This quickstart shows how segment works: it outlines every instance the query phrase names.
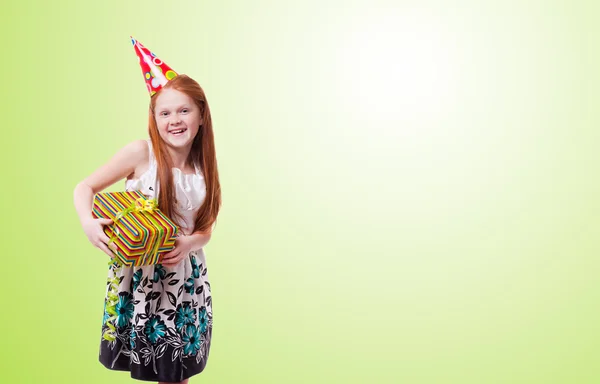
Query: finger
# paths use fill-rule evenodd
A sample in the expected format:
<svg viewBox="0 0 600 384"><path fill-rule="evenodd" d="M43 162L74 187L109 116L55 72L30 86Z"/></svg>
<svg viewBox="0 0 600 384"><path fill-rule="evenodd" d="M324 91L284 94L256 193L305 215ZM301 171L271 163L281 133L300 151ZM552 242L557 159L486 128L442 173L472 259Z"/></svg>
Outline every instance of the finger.
<svg viewBox="0 0 600 384"><path fill-rule="evenodd" d="M108 248L114 252L115 254L117 251L117 246L114 242L110 242L110 239L103 233L101 234L100 234L98 238L98 242L102 243L108 246Z"/></svg>
<svg viewBox="0 0 600 384"><path fill-rule="evenodd" d="M168 261L161 263L165 266L171 267L176 265L180 263L183 258L181 257L177 257L179 258L169 259Z"/></svg>
<svg viewBox="0 0 600 384"><path fill-rule="evenodd" d="M176 258L178 255L179 257L179 252L170 252L163 256L163 260L170 260Z"/></svg>
<svg viewBox="0 0 600 384"><path fill-rule="evenodd" d="M108 246L109 249L113 251L112 252L116 254L118 250L118 249L117 245L113 242L114 243L110 243Z"/></svg>
<svg viewBox="0 0 600 384"><path fill-rule="evenodd" d="M103 233L99 234L99 240L105 244L108 244L110 241L109 237L104 233L102 232Z"/></svg>
<svg viewBox="0 0 600 384"><path fill-rule="evenodd" d="M113 221L114 220L106 218L108 219L102 219L101 218L100 223L104 225L109 225L113 223Z"/></svg>
<svg viewBox="0 0 600 384"><path fill-rule="evenodd" d="M172 264L176 264L181 260L183 259L183 255L180 253L178 253L178 254L171 258L166 260L166 263L172 265Z"/></svg>
<svg viewBox="0 0 600 384"><path fill-rule="evenodd" d="M176 257L180 254L180 252L177 248L174 249L163 256L163 259L170 259Z"/></svg>
<svg viewBox="0 0 600 384"><path fill-rule="evenodd" d="M107 246L107 245L101 242L100 241L97 245L98 248L102 250L109 256L112 258L114 258L114 254L111 251Z"/></svg>

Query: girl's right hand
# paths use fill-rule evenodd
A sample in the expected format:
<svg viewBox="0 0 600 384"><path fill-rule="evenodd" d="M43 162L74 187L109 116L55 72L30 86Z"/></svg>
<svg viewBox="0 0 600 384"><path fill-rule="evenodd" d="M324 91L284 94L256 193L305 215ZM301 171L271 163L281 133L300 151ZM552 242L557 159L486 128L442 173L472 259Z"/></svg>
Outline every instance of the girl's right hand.
<svg viewBox="0 0 600 384"><path fill-rule="evenodd" d="M112 243L109 250L108 244L110 240L103 230L103 225L110 225L113 223L113 219L98 218L90 218L82 222L82 227L90 242L96 247L103 251L112 258L116 257L113 252L114 250L116 253L116 245Z"/></svg>

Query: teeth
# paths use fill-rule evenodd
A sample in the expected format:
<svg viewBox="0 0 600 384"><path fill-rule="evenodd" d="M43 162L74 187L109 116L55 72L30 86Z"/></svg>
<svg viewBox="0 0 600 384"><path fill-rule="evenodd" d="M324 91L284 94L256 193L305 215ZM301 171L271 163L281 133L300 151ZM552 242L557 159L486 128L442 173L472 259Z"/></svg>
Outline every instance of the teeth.
<svg viewBox="0 0 600 384"><path fill-rule="evenodd" d="M171 133L176 134L181 133L185 131L184 129L180 129L182 130L172 131L171 132Z"/></svg>

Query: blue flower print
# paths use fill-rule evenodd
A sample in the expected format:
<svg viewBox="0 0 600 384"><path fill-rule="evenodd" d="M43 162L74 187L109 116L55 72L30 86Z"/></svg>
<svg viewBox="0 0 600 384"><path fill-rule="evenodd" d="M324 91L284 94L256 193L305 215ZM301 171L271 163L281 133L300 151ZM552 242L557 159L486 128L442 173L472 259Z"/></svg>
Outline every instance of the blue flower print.
<svg viewBox="0 0 600 384"><path fill-rule="evenodd" d="M195 278L199 278L200 274L196 259L193 255L189 258L191 259L192 271L192 276Z"/></svg>
<svg viewBox="0 0 600 384"><path fill-rule="evenodd" d="M152 344L154 344L161 338L166 335L166 327L164 321L162 321L158 315L152 314L145 324L144 331L146 335Z"/></svg>
<svg viewBox="0 0 600 384"><path fill-rule="evenodd" d="M164 267L162 265L158 264L156 264L154 270L154 277L152 281L154 282L158 282L160 278L161 279L164 279L166 275L166 271Z"/></svg>
<svg viewBox="0 0 600 384"><path fill-rule="evenodd" d="M175 319L176 330L180 331L185 327L183 326L190 324L194 324L196 317L196 310L190 306L188 302L181 304L177 307Z"/></svg>
<svg viewBox="0 0 600 384"><path fill-rule="evenodd" d="M135 291L138 287L143 277L142 270L140 267L133 275L133 279L132 277L133 282L132 283L133 291Z"/></svg>
<svg viewBox="0 0 600 384"><path fill-rule="evenodd" d="M191 277L187 279L185 283L185 291L191 294L194 293L194 289L195 289L194 285L194 281L193 277Z"/></svg>
<svg viewBox="0 0 600 384"><path fill-rule="evenodd" d="M184 343L184 354L191 355L195 355L198 351L200 347L201 342L200 335L198 331L198 328L193 325L187 325L184 332L182 336L182 340Z"/></svg>
<svg viewBox="0 0 600 384"><path fill-rule="evenodd" d="M110 316L107 312L106 309L106 305L107 303L105 299L104 306L104 312L103 317L102 324L105 324L107 320Z"/></svg>
<svg viewBox="0 0 600 384"><path fill-rule="evenodd" d="M135 348L135 342L137 335L137 333L133 330L130 335L130 346L131 350L134 350Z"/></svg>
<svg viewBox="0 0 600 384"><path fill-rule="evenodd" d="M128 292L120 292L119 295L118 301L115 308L117 315L117 326L122 327L128 325L133 316L134 307L132 295Z"/></svg>
<svg viewBox="0 0 600 384"><path fill-rule="evenodd" d="M206 334L208 325L208 314L205 307L203 306L202 306L199 311L199 327L200 331L202 334Z"/></svg>

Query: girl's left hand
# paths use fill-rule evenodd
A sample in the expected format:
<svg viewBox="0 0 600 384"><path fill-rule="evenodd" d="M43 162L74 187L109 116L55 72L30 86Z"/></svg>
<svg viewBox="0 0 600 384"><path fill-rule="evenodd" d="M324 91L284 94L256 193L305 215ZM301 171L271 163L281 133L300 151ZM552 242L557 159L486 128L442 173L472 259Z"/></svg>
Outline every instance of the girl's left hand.
<svg viewBox="0 0 600 384"><path fill-rule="evenodd" d="M183 235L175 238L175 247L169 252L164 255L161 264L165 266L175 266L185 258L192 250L192 240L191 236L187 236Z"/></svg>

